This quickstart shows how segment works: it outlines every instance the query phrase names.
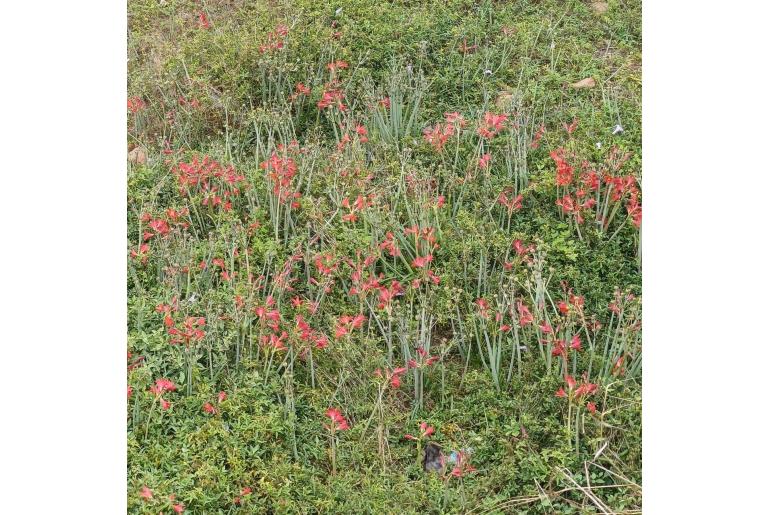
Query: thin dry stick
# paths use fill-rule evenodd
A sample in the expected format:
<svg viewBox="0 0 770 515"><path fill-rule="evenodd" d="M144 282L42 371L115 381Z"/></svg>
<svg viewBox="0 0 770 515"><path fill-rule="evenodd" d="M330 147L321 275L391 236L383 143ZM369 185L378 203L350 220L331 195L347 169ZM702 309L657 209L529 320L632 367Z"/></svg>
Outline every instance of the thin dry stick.
<svg viewBox="0 0 770 515"><path fill-rule="evenodd" d="M613 514L607 506L587 488L580 485L575 481L566 469L559 469L560 472L582 492L587 498L593 502L595 506L601 510L605 515L609 515Z"/></svg>

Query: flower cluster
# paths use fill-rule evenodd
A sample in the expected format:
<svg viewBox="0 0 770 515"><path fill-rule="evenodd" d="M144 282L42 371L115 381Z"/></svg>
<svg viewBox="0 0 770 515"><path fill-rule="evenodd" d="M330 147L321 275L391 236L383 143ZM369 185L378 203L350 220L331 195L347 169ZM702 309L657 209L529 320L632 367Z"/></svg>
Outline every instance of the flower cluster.
<svg viewBox="0 0 770 515"><path fill-rule="evenodd" d="M265 170L268 178L273 183L273 194L283 203L292 200L292 208L300 207L297 201L300 197L299 191L293 191L292 182L297 173L297 165L293 158L289 157L279 157L277 153L273 152L268 160L261 163L260 167Z"/></svg>
<svg viewBox="0 0 770 515"><path fill-rule="evenodd" d="M391 370L386 368L384 372L379 368L375 370L374 375L375 377L384 379L386 385L388 384L394 388L399 388L401 384L401 377L406 373L408 369L404 367L399 367Z"/></svg>
<svg viewBox="0 0 770 515"><path fill-rule="evenodd" d="M170 327L168 330L168 334L172 336L170 343L173 344L184 344L185 346L189 346L191 342L195 342L200 341L204 338L206 333L202 329L205 325L205 317L186 317L181 326Z"/></svg>
<svg viewBox="0 0 770 515"><path fill-rule="evenodd" d="M361 327L366 318L362 313L354 316L348 315L340 316L335 327L335 338L339 339L344 336L349 335L353 330Z"/></svg>
<svg viewBox="0 0 770 515"><path fill-rule="evenodd" d="M274 30L268 33L266 42L259 46L259 52L262 54L269 53L273 51L284 49L285 42L288 35L288 27L284 25L278 25Z"/></svg>
<svg viewBox="0 0 770 515"><path fill-rule="evenodd" d="M156 380L154 385L150 387L149 391L155 396L155 399L160 401L161 408L164 410L168 410L171 406L170 402L162 398L162 395L167 392L173 392L177 390L177 386L171 381L165 378L161 378Z"/></svg>
<svg viewBox="0 0 770 515"><path fill-rule="evenodd" d="M488 112L483 115L483 117L476 132L484 139L490 140L504 129L505 124L508 120L508 114L496 114Z"/></svg>
<svg viewBox="0 0 770 515"><path fill-rule="evenodd" d="M130 113L134 114L146 108L146 104L142 98L137 96L128 98L127 103L127 107Z"/></svg>

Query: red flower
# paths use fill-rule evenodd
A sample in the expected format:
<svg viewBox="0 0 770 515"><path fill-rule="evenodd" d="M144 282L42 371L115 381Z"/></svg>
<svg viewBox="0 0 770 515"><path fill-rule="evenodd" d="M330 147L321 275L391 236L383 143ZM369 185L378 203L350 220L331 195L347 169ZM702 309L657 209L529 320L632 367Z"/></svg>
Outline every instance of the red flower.
<svg viewBox="0 0 770 515"><path fill-rule="evenodd" d="M509 119L507 114L498 115L488 112L484 114L483 119L477 131L480 136L486 139L491 139L504 128L504 124Z"/></svg>
<svg viewBox="0 0 770 515"><path fill-rule="evenodd" d="M586 381L584 374L583 382L575 391L575 397L578 398L585 396L591 395L597 391L598 387L597 385Z"/></svg>
<svg viewBox="0 0 770 515"><path fill-rule="evenodd" d="M127 391L127 397L130 398L133 392L133 388L129 385L128 384Z"/></svg>
<svg viewBox="0 0 770 515"><path fill-rule="evenodd" d="M567 384L568 388L571 390L576 386L576 382L574 378L570 375L566 375L564 379Z"/></svg>
<svg viewBox="0 0 770 515"><path fill-rule="evenodd" d="M449 137L454 134L454 127L450 124L444 126L438 122L434 127L428 127L423 130L424 138L426 142L433 146L436 151L441 152Z"/></svg>
<svg viewBox="0 0 770 515"><path fill-rule="evenodd" d="M430 426L424 421L419 424L420 436L416 436L409 434L405 434L404 438L415 441L424 439L434 434L435 430L432 426Z"/></svg>
<svg viewBox="0 0 770 515"><path fill-rule="evenodd" d="M429 254L423 257L419 256L414 259L412 263L413 266L419 268L423 268L427 266L432 260L433 258L432 254Z"/></svg>
<svg viewBox="0 0 770 515"><path fill-rule="evenodd" d="M349 429L349 424L338 409L330 408L326 411L326 415L331 419L331 424L328 426L324 425L327 429L334 432L338 430L343 431Z"/></svg>
<svg viewBox="0 0 770 515"><path fill-rule="evenodd" d="M216 408L210 403L208 402L204 404L203 409L206 413L211 414L216 414L217 412Z"/></svg>
<svg viewBox="0 0 770 515"><path fill-rule="evenodd" d="M574 118L570 125L565 124L563 125L569 136L573 133L577 126L579 121L578 118Z"/></svg>
<svg viewBox="0 0 770 515"><path fill-rule="evenodd" d="M173 508L176 513L183 513L185 509L184 505L180 503L179 504L175 504L174 503Z"/></svg>
<svg viewBox="0 0 770 515"><path fill-rule="evenodd" d="M595 403L591 402L588 402L586 406L589 412L593 414L596 412L596 407Z"/></svg>
<svg viewBox="0 0 770 515"><path fill-rule="evenodd" d="M227 393L223 391L220 391L218 395L218 402L221 404L227 397Z"/></svg>
<svg viewBox="0 0 770 515"><path fill-rule="evenodd" d="M566 393L563 388L559 388L555 395L557 397L562 398L566 397Z"/></svg>
<svg viewBox="0 0 770 515"><path fill-rule="evenodd" d="M536 133L534 136L533 140L530 144L530 148L535 149L539 148L540 142L540 141L545 132L545 126L541 124Z"/></svg>
<svg viewBox="0 0 770 515"><path fill-rule="evenodd" d="M131 113L135 113L139 111L144 109L146 106L145 102L138 96L134 96L127 99L127 108Z"/></svg>
<svg viewBox="0 0 770 515"><path fill-rule="evenodd" d="M205 29L206 29L210 28L210 24L206 15L204 12L200 12L198 16L199 20L199 27Z"/></svg>
<svg viewBox="0 0 770 515"><path fill-rule="evenodd" d="M397 257L401 255L400 250L395 240L395 238L392 232L387 232L385 240L378 245L381 250L386 250L391 257Z"/></svg>
<svg viewBox="0 0 770 515"><path fill-rule="evenodd" d="M522 327L530 324L533 322L534 318L529 310L526 305L524 305L522 301L517 301L517 308L519 315L519 322Z"/></svg>
<svg viewBox="0 0 770 515"><path fill-rule="evenodd" d="M464 127L467 123L464 118L460 113L456 112L449 113L445 113L444 116L447 123L451 125L455 128L460 128Z"/></svg>
<svg viewBox="0 0 770 515"><path fill-rule="evenodd" d="M176 391L177 387L173 382L167 379L163 378L156 379L155 385L150 388L151 392L156 395L159 395L165 392L171 392Z"/></svg>
<svg viewBox="0 0 770 515"><path fill-rule="evenodd" d="M481 156L478 163L480 168L485 169L487 168L491 159L491 154L487 153Z"/></svg>
<svg viewBox="0 0 770 515"><path fill-rule="evenodd" d="M574 350L579 351L581 350L581 341L579 335L576 334L572 339L570 344L570 348Z"/></svg>
<svg viewBox="0 0 770 515"><path fill-rule="evenodd" d="M564 149L560 148L551 152L550 155L557 167L556 176L556 182L557 186L568 186L573 180L574 170L567 162L565 158L565 153Z"/></svg>
<svg viewBox="0 0 770 515"><path fill-rule="evenodd" d="M475 472L477 470L467 462L467 455L462 450L457 452L456 464L452 471L451 470L451 475L454 477L460 478L467 473Z"/></svg>
<svg viewBox="0 0 770 515"><path fill-rule="evenodd" d="M143 486L141 491L140 496L145 499L151 499L153 496L153 492L147 486Z"/></svg>
<svg viewBox="0 0 770 515"><path fill-rule="evenodd" d="M337 60L339 61L334 61L327 64L327 69L331 71L332 72L334 72L340 69L347 69L349 66L347 62L342 60Z"/></svg>

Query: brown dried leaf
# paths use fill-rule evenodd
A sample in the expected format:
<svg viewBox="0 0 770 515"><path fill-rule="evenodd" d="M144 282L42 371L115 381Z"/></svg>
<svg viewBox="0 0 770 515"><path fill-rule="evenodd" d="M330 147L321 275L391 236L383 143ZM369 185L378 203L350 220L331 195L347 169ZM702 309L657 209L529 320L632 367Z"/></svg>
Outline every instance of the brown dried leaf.
<svg viewBox="0 0 770 515"><path fill-rule="evenodd" d="M596 86L596 82L594 78L588 77L570 85L570 87L578 89L581 88L592 88Z"/></svg>
<svg viewBox="0 0 770 515"><path fill-rule="evenodd" d="M513 98L513 94L507 91L500 92L495 101L495 104L498 109L505 109L511 105Z"/></svg>
<svg viewBox="0 0 770 515"><path fill-rule="evenodd" d="M145 149L141 147L136 147L128 153L128 161L135 164L145 164L147 161L147 153Z"/></svg>
<svg viewBox="0 0 770 515"><path fill-rule="evenodd" d="M608 4L607 2L599 1L594 1L596 2L592 2L591 6L594 11L598 14L602 14L606 12L608 9Z"/></svg>

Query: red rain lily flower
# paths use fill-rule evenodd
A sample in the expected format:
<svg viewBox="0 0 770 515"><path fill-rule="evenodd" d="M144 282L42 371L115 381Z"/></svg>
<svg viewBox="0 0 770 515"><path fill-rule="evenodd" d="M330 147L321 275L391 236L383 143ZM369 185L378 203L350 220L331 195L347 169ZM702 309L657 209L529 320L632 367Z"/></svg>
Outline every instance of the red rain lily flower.
<svg viewBox="0 0 770 515"><path fill-rule="evenodd" d="M467 122L461 114L457 112L452 112L450 113L445 113L444 116L447 123L451 125L455 128L461 128L466 126Z"/></svg>
<svg viewBox="0 0 770 515"><path fill-rule="evenodd" d="M425 256L419 256L414 259L412 263L413 266L419 268L423 268L427 266L431 261L432 263L433 258L432 254L429 254Z"/></svg>
<svg viewBox="0 0 770 515"><path fill-rule="evenodd" d="M350 333L353 329L357 329L361 327L366 318L363 314L359 314L354 317L349 315L340 316L335 331L335 338L338 339Z"/></svg>
<svg viewBox="0 0 770 515"><path fill-rule="evenodd" d="M401 384L401 376L405 374L408 369L404 367L400 367L392 370L385 369L384 374L379 368L373 373L377 377L383 377L389 383L391 387L395 388L399 388Z"/></svg>
<svg viewBox="0 0 770 515"><path fill-rule="evenodd" d="M210 403L208 402L204 404L203 409L206 413L211 414L216 414L217 412L216 408Z"/></svg>
<svg viewBox="0 0 770 515"><path fill-rule="evenodd" d="M568 135L572 134L576 128L579 122L578 118L574 118L572 122L568 126L566 123L563 125Z"/></svg>
<svg viewBox="0 0 770 515"><path fill-rule="evenodd" d="M570 375L566 375L564 379L567 384L568 387L571 391L576 386L576 382L574 378Z"/></svg>
<svg viewBox="0 0 770 515"><path fill-rule="evenodd" d="M143 486L141 491L140 496L141 497L148 500L153 498L153 491L146 486Z"/></svg>
<svg viewBox="0 0 770 515"><path fill-rule="evenodd" d="M522 206L523 195L519 194L514 197L512 188L508 187L500 193L498 197L497 202L507 208L508 213L509 217L513 212L520 210ZM520 243L520 240L515 240Z"/></svg>
<svg viewBox="0 0 770 515"><path fill-rule="evenodd" d="M127 99L127 108L131 113L135 113L139 111L144 109L146 106L145 102L138 96L134 96Z"/></svg>
<svg viewBox="0 0 770 515"><path fill-rule="evenodd" d="M426 350L421 346L416 349L417 360L411 358L408 362L409 368L416 368L420 369L428 367L432 365L439 360L439 356L430 356Z"/></svg>
<svg viewBox="0 0 770 515"><path fill-rule="evenodd" d="M183 327L173 327L168 329L168 332L172 337L170 342L172 345L181 343L188 347L191 342L201 341L204 337L206 333L200 328L205 326L205 317L187 317L183 323Z"/></svg>
<svg viewBox="0 0 770 515"><path fill-rule="evenodd" d="M334 61L327 64L327 69L334 73L338 70L343 69L347 69L349 66L347 62L343 60L337 60L339 61Z"/></svg>
<svg viewBox="0 0 770 515"><path fill-rule="evenodd" d="M530 148L535 149L539 148L540 144L540 140L541 140L545 132L545 126L541 124L536 133L531 143L530 144Z"/></svg>
<svg viewBox="0 0 770 515"><path fill-rule="evenodd" d="M379 244L379 248L388 252L391 257L397 257L401 255L400 250L395 240L395 238L392 232L387 232L386 235L385 240Z"/></svg>
<svg viewBox="0 0 770 515"><path fill-rule="evenodd" d="M508 119L508 114L502 114L498 115L488 112L484 114L483 119L477 131L480 136L486 139L491 139L504 128L504 124Z"/></svg>
<svg viewBox="0 0 770 515"><path fill-rule="evenodd" d="M165 378L160 378L156 380L156 381L154 386L150 387L151 392L156 395L160 395L165 392L171 392L176 391L177 387L173 382Z"/></svg>
<svg viewBox="0 0 770 515"><path fill-rule="evenodd" d="M348 423L339 410L335 408L330 408L326 411L326 415L331 419L331 424L329 425L324 424L324 427L332 432L348 430L350 427Z"/></svg>
<svg viewBox="0 0 770 515"><path fill-rule="evenodd" d="M199 27L205 29L206 29L210 28L210 24L206 15L204 12L200 12L198 16L199 22Z"/></svg>
<svg viewBox="0 0 770 515"><path fill-rule="evenodd" d="M451 124L443 125L439 123L433 127L429 127L423 130L424 140L432 146L433 146L436 151L441 152L449 137L454 134L454 128Z"/></svg>
<svg viewBox="0 0 770 515"><path fill-rule="evenodd" d="M565 159L565 149L560 148L551 152L550 156L555 163L557 168L556 175L556 182L557 186L567 186L573 181L574 175L574 170Z"/></svg>
<svg viewBox="0 0 770 515"><path fill-rule="evenodd" d="M468 461L468 457L466 453L462 451L457 452L456 464L452 470L451 473L452 476L458 478L462 478L465 474L475 472L476 470Z"/></svg>
<svg viewBox="0 0 770 515"><path fill-rule="evenodd" d="M432 426L430 426L425 422L421 422L419 425L420 432L420 436L416 436L409 434L405 434L404 436L406 439L415 441L417 440L424 439L434 434L435 430Z"/></svg>
<svg viewBox="0 0 770 515"><path fill-rule="evenodd" d="M517 308L519 315L519 323L522 327L530 324L533 322L534 318L526 305L524 305L522 301L517 301Z"/></svg>

